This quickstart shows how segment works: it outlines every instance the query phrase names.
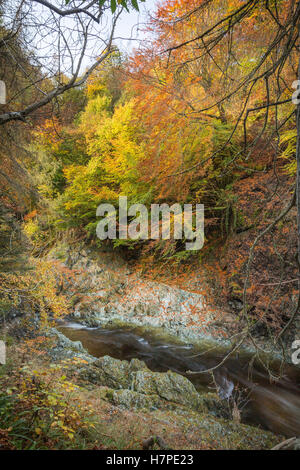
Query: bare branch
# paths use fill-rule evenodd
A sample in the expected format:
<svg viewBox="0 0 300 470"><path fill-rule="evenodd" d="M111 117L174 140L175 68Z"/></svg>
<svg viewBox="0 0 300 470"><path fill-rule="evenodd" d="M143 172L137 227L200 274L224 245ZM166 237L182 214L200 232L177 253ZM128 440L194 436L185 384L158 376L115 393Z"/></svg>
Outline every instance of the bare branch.
<svg viewBox="0 0 300 470"><path fill-rule="evenodd" d="M90 12L89 8L97 3L97 2L98 1L94 0L88 4L85 8L73 8L66 10L62 10L46 0L32 0L36 3L38 3L46 7L63 17L82 13L88 16L94 21L97 23L101 22L100 21L100 15L97 17Z"/></svg>

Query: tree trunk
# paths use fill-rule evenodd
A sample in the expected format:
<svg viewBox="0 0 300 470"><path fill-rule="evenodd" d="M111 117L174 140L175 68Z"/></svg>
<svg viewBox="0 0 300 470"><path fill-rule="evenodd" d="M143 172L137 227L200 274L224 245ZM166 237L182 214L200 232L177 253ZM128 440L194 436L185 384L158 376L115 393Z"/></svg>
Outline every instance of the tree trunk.
<svg viewBox="0 0 300 470"><path fill-rule="evenodd" d="M296 193L297 216L297 221L298 243L298 251L297 253L298 267L300 270L300 103L297 104L296 115L297 138L296 151L297 173L297 177L296 186L297 184ZM298 80L300 80L300 62L299 60L298 73ZM299 101L299 93L297 97ZM298 87L299 90L299 84Z"/></svg>

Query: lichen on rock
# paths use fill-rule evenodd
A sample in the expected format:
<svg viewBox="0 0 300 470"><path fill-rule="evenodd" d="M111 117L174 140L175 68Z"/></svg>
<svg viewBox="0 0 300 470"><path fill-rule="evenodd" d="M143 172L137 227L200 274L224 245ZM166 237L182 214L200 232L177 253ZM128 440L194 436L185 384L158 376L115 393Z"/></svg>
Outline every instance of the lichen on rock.
<svg viewBox="0 0 300 470"><path fill-rule="evenodd" d="M182 376L173 372L169 371L165 373L154 372L145 370L140 370L131 374L132 376L131 388L135 391L149 395L157 395L164 400L184 405L192 409L198 409L201 405L201 401L197 392L193 384L189 380Z"/></svg>

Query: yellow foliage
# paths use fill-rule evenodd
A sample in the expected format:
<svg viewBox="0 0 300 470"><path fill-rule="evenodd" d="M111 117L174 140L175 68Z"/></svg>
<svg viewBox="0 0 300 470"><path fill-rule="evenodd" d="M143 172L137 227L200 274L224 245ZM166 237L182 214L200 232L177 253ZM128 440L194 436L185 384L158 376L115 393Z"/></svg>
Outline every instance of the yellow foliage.
<svg viewBox="0 0 300 470"><path fill-rule="evenodd" d="M49 313L51 312L55 318L63 317L68 314L69 305L66 297L61 294L57 294L57 290L59 274L52 262L39 259L34 259L30 261L33 269L28 272L21 275L18 273L1 273L0 278L0 293L11 305L20 308L20 304L24 310L31 314L38 310L42 323L44 327L48 322Z"/></svg>

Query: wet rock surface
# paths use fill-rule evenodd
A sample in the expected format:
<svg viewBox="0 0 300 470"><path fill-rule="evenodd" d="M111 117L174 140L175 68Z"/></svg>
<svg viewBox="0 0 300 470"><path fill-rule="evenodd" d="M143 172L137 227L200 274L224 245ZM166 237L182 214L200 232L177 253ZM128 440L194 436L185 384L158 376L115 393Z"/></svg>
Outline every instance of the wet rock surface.
<svg viewBox="0 0 300 470"><path fill-rule="evenodd" d="M84 249L76 247L71 249L63 244L53 249L49 254L49 259L59 263L62 267L61 272L60 289L70 300L74 308L70 318L87 326L92 327L106 326L112 324L129 324L154 328L161 328L185 342L209 341L221 346L232 347L232 337L236 342L246 324L240 313L240 302L228 306L232 311L224 311L215 306L210 304L205 293L207 287L204 273L197 292L187 290L153 281L145 280L140 273L133 272L125 261L115 252L106 252L89 248ZM264 335L259 332L254 333L257 346L269 351L275 357L279 358L282 350L274 348L274 344L266 342ZM254 351L253 343L247 340L243 347L249 351ZM289 349L287 357L291 356Z"/></svg>
<svg viewBox="0 0 300 470"><path fill-rule="evenodd" d="M59 361L64 359L79 358L89 362L95 361L95 358L89 354L87 350L83 348L81 341L72 341L60 332L55 328L51 328L46 335L53 338L55 342L55 346L49 351L49 355L52 361Z"/></svg>
<svg viewBox="0 0 300 470"><path fill-rule="evenodd" d="M170 371L166 373L153 372L141 361L134 359L129 362L116 359L108 356L96 360L92 364L82 368L79 372L79 377L83 380L102 386L105 386L116 390L123 389L134 392L131 396L129 393L115 395L120 397L124 401L126 397L134 402L141 395L149 396L157 402L167 401L184 405L192 409L199 409L203 403L193 384L186 378L180 375Z"/></svg>
<svg viewBox="0 0 300 470"><path fill-rule="evenodd" d="M161 373L150 371L142 360L133 359L129 362L116 359L109 356L105 356L91 362L70 366L70 375L76 374L83 386L87 386L95 396L109 403L114 407L129 411L150 414L153 420L165 423L166 426L178 426L185 433L189 433L193 436L201 436L201 446L209 448L214 446L235 449L269 449L283 439L261 429L230 421L222 418L222 412L227 409L215 393L207 393L199 394L191 382L186 378L173 372ZM83 350L77 345L71 345L72 341L65 341L64 346L68 357Z"/></svg>
<svg viewBox="0 0 300 470"><path fill-rule="evenodd" d="M139 326L160 327L185 341L197 341L201 339L212 340L221 344L229 344L229 337L237 332L235 314L224 313L215 307L207 304L207 299L203 294L192 292L157 282L143 279L139 274L132 273L126 264L119 258L110 253L106 257L105 253L96 253L90 250L77 250L69 251L68 247L62 245L52 251L49 255L50 259L59 260L62 266L63 278L61 289L70 299L74 307L72 318L90 327L96 327L118 322L130 323Z"/></svg>

